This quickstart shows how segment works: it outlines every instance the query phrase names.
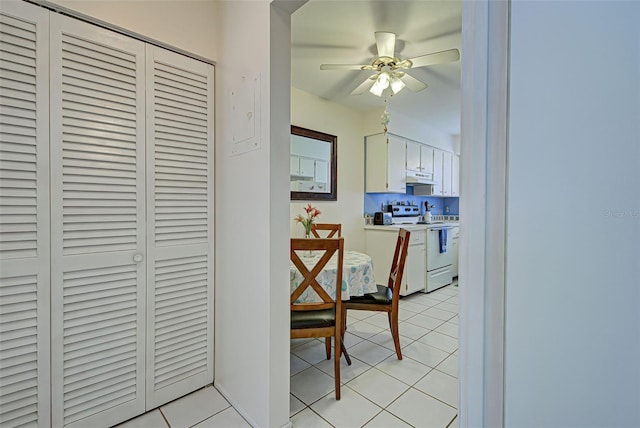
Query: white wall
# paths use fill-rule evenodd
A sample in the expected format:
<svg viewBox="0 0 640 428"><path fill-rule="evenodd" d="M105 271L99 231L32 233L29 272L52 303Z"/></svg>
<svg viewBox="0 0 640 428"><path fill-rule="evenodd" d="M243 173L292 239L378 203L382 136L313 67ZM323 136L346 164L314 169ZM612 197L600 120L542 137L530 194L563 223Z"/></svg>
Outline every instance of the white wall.
<svg viewBox="0 0 640 428"><path fill-rule="evenodd" d="M289 423L289 315L288 264L289 212L288 208L289 122L289 13L276 10L266 1L219 1L218 6L218 47L219 59L216 69L216 289L215 385L253 425L265 427L280 427ZM245 94L243 79L251 81L259 77L256 94L259 107L254 111L256 144L255 150L234 153L234 136L242 134L234 123L247 117L244 110L233 110L237 102L231 93Z"/></svg>
<svg viewBox="0 0 640 428"><path fill-rule="evenodd" d="M428 117L423 122L419 122L414 119L393 111L391 107L389 109L391 116L388 126L388 132L410 139L424 143L450 152L454 152L454 145L452 135L440 131L428 123Z"/></svg>
<svg viewBox="0 0 640 428"><path fill-rule="evenodd" d="M319 223L342 223L342 234L345 239L345 246L351 250L364 251L364 222L363 218L364 190L364 143L363 114L352 109L331 102L295 88L291 88L291 124L337 136L338 165L337 182L337 201L311 201L323 213L318 218ZM304 227L292 220L298 214L304 214L303 207L310 201L292 201L290 207L290 236L304 236Z"/></svg>
<svg viewBox="0 0 640 428"><path fill-rule="evenodd" d="M461 145L460 147L461 142L461 138L460 134L456 134L451 136L452 140L453 148L453 152L458 155L460 155L461 149Z"/></svg>
<svg viewBox="0 0 640 428"><path fill-rule="evenodd" d="M640 2L538 2L514 1L511 5L511 59L507 218L505 427L640 427L640 128Z"/></svg>
<svg viewBox="0 0 640 428"><path fill-rule="evenodd" d="M98 19L203 57L213 60L217 59L216 42L217 16L215 0L119 0L115 1L107 0L54 0L50 2Z"/></svg>

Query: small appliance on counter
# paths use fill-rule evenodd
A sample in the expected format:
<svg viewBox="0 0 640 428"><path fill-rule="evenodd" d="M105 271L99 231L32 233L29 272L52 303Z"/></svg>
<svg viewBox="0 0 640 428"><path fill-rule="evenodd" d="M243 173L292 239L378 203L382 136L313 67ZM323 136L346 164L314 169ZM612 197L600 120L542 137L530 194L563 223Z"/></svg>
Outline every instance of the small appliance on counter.
<svg viewBox="0 0 640 428"><path fill-rule="evenodd" d="M423 217L423 222L428 224L432 223L433 219L431 211L430 212L431 208L434 208L434 205L430 205L428 201L425 201L425 213Z"/></svg>
<svg viewBox="0 0 640 428"><path fill-rule="evenodd" d="M392 214L388 212L376 212L374 213L373 224L376 225L391 225L392 223Z"/></svg>

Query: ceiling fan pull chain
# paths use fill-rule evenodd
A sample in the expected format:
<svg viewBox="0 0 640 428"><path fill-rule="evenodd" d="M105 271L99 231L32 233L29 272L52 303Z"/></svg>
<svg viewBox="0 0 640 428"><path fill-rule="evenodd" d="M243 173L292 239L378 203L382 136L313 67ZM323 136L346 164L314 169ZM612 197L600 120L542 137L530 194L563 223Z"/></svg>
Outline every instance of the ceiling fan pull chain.
<svg viewBox="0 0 640 428"><path fill-rule="evenodd" d="M381 123L383 127L385 134L387 131L387 126L390 121L390 113L387 109L387 100L386 95L384 101L385 105L385 109L381 116Z"/></svg>

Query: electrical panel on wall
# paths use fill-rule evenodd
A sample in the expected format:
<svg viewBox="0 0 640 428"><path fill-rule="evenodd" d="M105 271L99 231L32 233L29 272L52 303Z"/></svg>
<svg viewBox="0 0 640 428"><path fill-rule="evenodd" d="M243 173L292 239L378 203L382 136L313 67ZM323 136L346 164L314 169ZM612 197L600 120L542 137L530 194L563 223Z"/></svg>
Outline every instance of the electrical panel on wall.
<svg viewBox="0 0 640 428"><path fill-rule="evenodd" d="M237 155L261 148L260 147L261 116L260 105L261 79L259 74L253 77L242 76L237 83L237 87L231 91L231 106L232 144L231 155Z"/></svg>

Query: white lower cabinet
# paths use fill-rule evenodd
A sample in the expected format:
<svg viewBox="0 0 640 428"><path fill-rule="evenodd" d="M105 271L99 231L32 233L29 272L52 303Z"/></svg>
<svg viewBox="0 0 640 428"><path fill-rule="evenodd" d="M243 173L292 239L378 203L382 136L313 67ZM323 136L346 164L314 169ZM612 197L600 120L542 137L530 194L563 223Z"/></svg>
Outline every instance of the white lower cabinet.
<svg viewBox="0 0 640 428"><path fill-rule="evenodd" d="M391 228L385 229L365 229L366 253L372 257L375 277L377 283L386 285L393 259L398 233L398 228ZM410 239L403 277L401 284L400 294L404 296L411 294L417 291L424 291L426 283L426 231L422 230L411 230Z"/></svg>
<svg viewBox="0 0 640 428"><path fill-rule="evenodd" d="M407 258L405 264L404 276L405 280L401 289L401 295L407 295L419 291L424 291L426 283L426 231L422 230L412 230L410 237Z"/></svg>
<svg viewBox="0 0 640 428"><path fill-rule="evenodd" d="M16 121L15 128L0 139L0 275L1 317L0 426L14 426L105 427L117 424L212 382L213 378L213 66L141 42L22 2L10 2L1 12L3 31L15 31L15 37L2 40L2 68L17 66L11 77L14 82L21 72L25 83L0 93L3 104L15 105L15 111L0 109L1 118ZM24 67L32 51L36 68Z"/></svg>
<svg viewBox="0 0 640 428"><path fill-rule="evenodd" d="M452 275L454 278L458 276L459 256L459 227L451 227L451 239L452 263Z"/></svg>

